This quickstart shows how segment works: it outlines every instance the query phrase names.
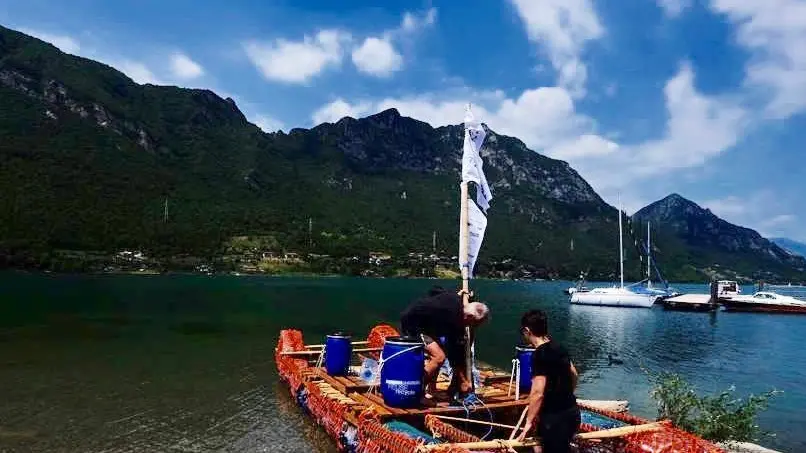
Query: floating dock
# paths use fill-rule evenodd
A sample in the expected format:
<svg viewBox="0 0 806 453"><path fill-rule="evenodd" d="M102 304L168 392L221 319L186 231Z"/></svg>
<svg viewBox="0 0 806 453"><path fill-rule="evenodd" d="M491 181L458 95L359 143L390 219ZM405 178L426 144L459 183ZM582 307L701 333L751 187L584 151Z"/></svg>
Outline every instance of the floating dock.
<svg viewBox="0 0 806 453"><path fill-rule="evenodd" d="M710 294L685 294L673 297L663 300L664 310L681 311L712 312L717 310L719 304L714 302Z"/></svg>

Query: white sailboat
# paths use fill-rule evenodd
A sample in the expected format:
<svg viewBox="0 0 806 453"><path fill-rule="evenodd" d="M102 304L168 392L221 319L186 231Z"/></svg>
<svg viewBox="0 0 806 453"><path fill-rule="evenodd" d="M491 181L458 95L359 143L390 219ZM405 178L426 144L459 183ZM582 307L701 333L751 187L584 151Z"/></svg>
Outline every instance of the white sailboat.
<svg viewBox="0 0 806 453"><path fill-rule="evenodd" d="M624 267L623 244L622 210L620 207L619 215L620 285L607 288L595 288L588 291L573 292L570 298L570 303L582 305L611 306L626 307L651 308L660 296L653 294L645 294L637 293L624 286Z"/></svg>
<svg viewBox="0 0 806 453"><path fill-rule="evenodd" d="M650 222L647 222L646 258L647 262L645 279L641 281L628 286L631 291L641 294L650 294L659 296L659 299L663 299L679 295L680 293L670 287L662 278L659 272L658 273L659 277L665 285L665 288L655 288L652 283L651 276L653 261L651 251L651 226Z"/></svg>

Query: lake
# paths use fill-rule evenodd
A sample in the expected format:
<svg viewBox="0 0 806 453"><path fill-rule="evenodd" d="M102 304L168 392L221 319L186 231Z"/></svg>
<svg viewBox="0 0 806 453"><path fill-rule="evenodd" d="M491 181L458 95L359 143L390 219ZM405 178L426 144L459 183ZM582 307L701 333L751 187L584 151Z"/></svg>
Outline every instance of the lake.
<svg viewBox="0 0 806 453"><path fill-rule="evenodd" d="M163 276L67 275L0 272L0 380L4 400L0 407L0 452L302 451L333 452L334 447L323 431L303 416L277 378L272 356L280 328L302 328L307 343L321 343L325 334L340 328L362 337L378 322L397 324L400 311L433 285L456 286L451 281L341 278L289 278L177 275ZM628 399L633 412L651 419L656 415L645 370L678 372L704 392L721 391L735 384L737 397L774 389L783 390L759 422L777 435L759 443L787 452L806 451L806 349L803 345L806 316L720 312L715 314L667 312L658 307L647 309L571 306L562 291L570 282L505 282L472 281L472 288L491 306L491 321L479 330L476 351L480 359L509 370L521 313L532 306L548 311L552 336L567 346L581 374L578 397L592 399ZM707 292L706 285L676 285L683 291Z"/></svg>

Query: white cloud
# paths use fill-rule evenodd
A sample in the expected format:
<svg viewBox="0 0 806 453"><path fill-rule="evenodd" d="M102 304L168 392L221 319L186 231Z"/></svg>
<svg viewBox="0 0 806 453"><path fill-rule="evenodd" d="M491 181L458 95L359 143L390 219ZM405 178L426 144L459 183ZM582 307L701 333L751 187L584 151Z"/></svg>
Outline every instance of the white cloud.
<svg viewBox="0 0 806 453"><path fill-rule="evenodd" d="M396 28L384 31L380 36L368 36L359 47L353 49L352 56L353 63L360 72L376 77L388 77L404 67L404 58L396 48L396 42L402 40L426 27L433 25L436 20L437 8L431 8L421 15L405 11L401 24Z"/></svg>
<svg viewBox="0 0 806 453"><path fill-rule="evenodd" d="M724 198L708 200L702 203L702 206L710 210L715 214L726 219L731 218L740 218L748 213L750 206L747 205L748 201L736 196L729 196Z"/></svg>
<svg viewBox="0 0 806 453"><path fill-rule="evenodd" d="M676 75L667 82L664 89L668 119L664 134L661 138L630 145L622 145L616 153L599 153L606 157L571 161L597 190L607 191L626 186L634 181L666 173L670 170L696 167L719 155L736 144L745 131L748 113L731 100L707 96L697 91L694 85L694 73L689 65L684 64Z"/></svg>
<svg viewBox="0 0 806 453"><path fill-rule="evenodd" d="M316 110L312 116L313 124L319 124L327 122L334 123L345 117L352 117L354 118L364 116L371 113L371 104L362 102L353 105L348 103L342 99L338 99Z"/></svg>
<svg viewBox="0 0 806 453"><path fill-rule="evenodd" d="M307 82L328 68L340 66L344 52L344 43L352 39L348 33L340 30L319 30L315 37L304 36L302 41L289 41L281 38L269 43L253 41L244 44L245 51L251 61L268 80L299 84Z"/></svg>
<svg viewBox="0 0 806 453"><path fill-rule="evenodd" d="M63 52L71 54L77 54L80 50L80 46L78 41L70 36L43 32L36 30L25 28L18 28L17 30L21 32L52 44L58 48Z"/></svg>
<svg viewBox="0 0 806 453"><path fill-rule="evenodd" d="M673 18L679 16L683 11L691 6L691 0L657 0L658 6L663 9L664 13L669 17Z"/></svg>
<svg viewBox="0 0 806 453"><path fill-rule="evenodd" d="M524 23L530 40L547 48L551 62L558 74L558 82L560 86L568 88L574 97L584 96L587 70L580 58L584 45L589 41L600 38L604 33L604 29L599 20L590 0L511 0Z"/></svg>
<svg viewBox="0 0 806 453"><path fill-rule="evenodd" d="M619 145L615 143L597 135L585 134L571 141L566 142L556 146L551 149L552 157L565 160L569 160L599 156L609 155L615 152L619 149Z"/></svg>
<svg viewBox="0 0 806 453"><path fill-rule="evenodd" d="M780 0L767 2L746 0L711 0L711 7L714 12L724 14L737 28L736 37L739 44L753 53L746 69L747 73L746 83L749 87L759 89L765 99L769 100L766 106L766 115L771 118L782 119L806 109L806 3L799 0Z"/></svg>
<svg viewBox="0 0 806 453"><path fill-rule="evenodd" d="M201 66L186 55L181 53L172 54L170 61L172 74L175 77L182 80L188 80L198 78L204 74L204 70Z"/></svg>
<svg viewBox="0 0 806 453"><path fill-rule="evenodd" d="M145 64L137 61L130 60L111 61L109 64L125 74L137 83L144 84L165 85L166 83L158 78Z"/></svg>
<svg viewBox="0 0 806 453"><path fill-rule="evenodd" d="M360 71L373 76L380 77L387 77L393 73L401 69L403 64L403 59L388 39L384 38L380 38L370 37L365 40L361 46L355 49L352 53L352 61Z"/></svg>
<svg viewBox="0 0 806 453"><path fill-rule="evenodd" d="M433 25L436 21L437 9L432 7L421 17L418 16L410 12L405 12L400 28L403 32L413 32L424 27Z"/></svg>
<svg viewBox="0 0 806 453"><path fill-rule="evenodd" d="M733 195L721 198L708 200L702 203L702 207L707 207L716 215L732 223L742 226L755 229L764 237L782 236L787 237L798 237L798 233L802 233L797 216L786 211L792 208L788 200L783 198L773 190L765 189L742 196Z"/></svg>
<svg viewBox="0 0 806 453"><path fill-rule="evenodd" d="M256 125L262 130L267 133L274 132L281 130L285 127L282 122L274 118L267 115L262 114L258 114L253 118L252 122Z"/></svg>

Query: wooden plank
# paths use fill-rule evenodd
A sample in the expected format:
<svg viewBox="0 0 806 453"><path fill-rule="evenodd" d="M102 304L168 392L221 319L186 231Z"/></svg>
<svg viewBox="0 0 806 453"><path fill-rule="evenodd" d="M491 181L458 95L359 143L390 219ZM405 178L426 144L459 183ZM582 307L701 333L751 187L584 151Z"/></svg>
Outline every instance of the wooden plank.
<svg viewBox="0 0 806 453"><path fill-rule="evenodd" d="M341 392L346 394L346 390L345 386L341 383L337 381L331 376L328 375L324 370L320 368L321 369L317 369L317 375L323 379L337 390Z"/></svg>
<svg viewBox="0 0 806 453"><path fill-rule="evenodd" d="M344 377L340 376L334 376L334 379L342 384L346 388L350 388L354 386L354 383L348 379Z"/></svg>
<svg viewBox="0 0 806 453"><path fill-rule="evenodd" d="M369 399L377 404L382 406L389 411L396 415L404 415L409 413L409 411L403 409L395 408L389 406L385 404L383 400L379 395L372 393L367 393L366 395Z"/></svg>
<svg viewBox="0 0 806 453"><path fill-rule="evenodd" d="M443 406L439 407L416 411L412 411L413 414L434 414L457 413L464 413L465 409L462 407L447 407ZM528 405L528 400L520 400L518 401L508 401L496 403L487 403L486 406L489 409L493 409L511 407L523 407Z"/></svg>
<svg viewBox="0 0 806 453"><path fill-rule="evenodd" d="M392 415L392 412L386 409L383 405L379 405L365 396L364 394L355 393L351 393L350 397L359 402L362 403L368 407L373 407L381 415Z"/></svg>

